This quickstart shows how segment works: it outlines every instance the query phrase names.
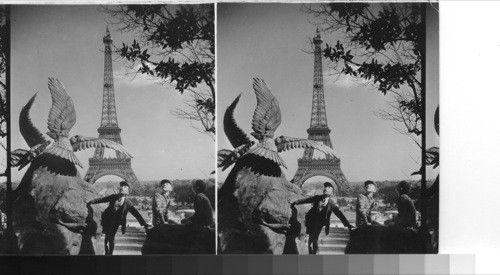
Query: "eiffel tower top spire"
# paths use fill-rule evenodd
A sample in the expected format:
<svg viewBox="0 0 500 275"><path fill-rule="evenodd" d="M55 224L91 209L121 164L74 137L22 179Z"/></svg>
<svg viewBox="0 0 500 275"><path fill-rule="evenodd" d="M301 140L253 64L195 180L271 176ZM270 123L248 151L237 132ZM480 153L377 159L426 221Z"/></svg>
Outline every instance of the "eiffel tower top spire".
<svg viewBox="0 0 500 275"><path fill-rule="evenodd" d="M101 127L113 127L118 128L118 123L116 109L114 90L113 75L112 61L111 50L111 46L113 41L110 33L108 27L106 27L106 34L103 38L103 42L105 46L104 71L103 101L101 123Z"/></svg>
<svg viewBox="0 0 500 275"><path fill-rule="evenodd" d="M106 34L103 38L103 43L108 44L106 43L112 44L112 41L114 40L112 40L110 32L108 26L106 26Z"/></svg>
<svg viewBox="0 0 500 275"><path fill-rule="evenodd" d="M314 53L314 69L313 90L313 94L312 107L310 127L308 131L320 130L330 133L330 129L328 128L325 105L324 90L323 80L322 57L322 45L323 41L320 34L318 27L316 30L316 36L313 40L315 48Z"/></svg>

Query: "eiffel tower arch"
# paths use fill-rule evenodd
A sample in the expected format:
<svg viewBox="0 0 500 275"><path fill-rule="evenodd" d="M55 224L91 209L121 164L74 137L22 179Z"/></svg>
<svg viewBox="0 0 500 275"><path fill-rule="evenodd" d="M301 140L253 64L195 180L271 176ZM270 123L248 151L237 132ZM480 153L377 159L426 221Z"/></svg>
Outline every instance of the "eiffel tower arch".
<svg viewBox="0 0 500 275"><path fill-rule="evenodd" d="M334 159L330 160L326 159L315 159L309 160L301 158L299 161L299 167L294 177L293 182L299 185L301 188L305 182L309 179L316 176L323 176L329 178L334 184L335 193L338 193L339 190L345 190L350 187L348 187L348 183L340 167L340 159Z"/></svg>
<svg viewBox="0 0 500 275"><path fill-rule="evenodd" d="M309 129L307 129L308 139L321 143L333 149L330 135L331 131L328 127L326 113L323 79L322 60L322 46L323 41L318 29L316 35L313 40L315 46L314 63L313 97L312 104L311 120ZM314 158L314 148L306 148L302 157L298 161L298 168L292 181L300 187L301 187L307 179L316 176L324 176L332 180L335 184L335 191L341 190L345 190L349 188L347 180L340 167L340 157L327 155L323 158Z"/></svg>
<svg viewBox="0 0 500 275"><path fill-rule="evenodd" d="M122 145L121 134L121 130L118 125L118 120L116 110L111 53L111 49L112 39L108 28L106 28L106 36L103 37L103 42L105 45L104 72L103 102L102 109L101 126L98 128L99 138L109 139ZM97 148L94 153L93 157L89 158L89 168L83 180L93 183L98 179L104 176L111 175L117 176L132 184L138 184L139 182L131 166L131 159L125 156L121 152L116 152L116 157L104 157L105 148Z"/></svg>

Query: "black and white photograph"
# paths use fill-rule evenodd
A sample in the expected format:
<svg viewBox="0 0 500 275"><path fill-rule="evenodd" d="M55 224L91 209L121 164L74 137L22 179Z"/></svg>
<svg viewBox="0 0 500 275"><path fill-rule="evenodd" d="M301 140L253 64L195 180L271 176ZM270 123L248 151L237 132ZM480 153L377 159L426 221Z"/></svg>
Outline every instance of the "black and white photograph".
<svg viewBox="0 0 500 275"><path fill-rule="evenodd" d="M280 3L218 3L217 8L217 123L222 126L217 136L218 162L218 254L403 254L438 253L439 219L439 162L438 19L437 6L419 3L367 3L304 4Z"/></svg>
<svg viewBox="0 0 500 275"><path fill-rule="evenodd" d="M498 274L500 243L496 210L500 186L497 173L500 151L498 67L500 60L500 1L390 1L218 0L148 1L0 0L0 274L144 273L201 274Z"/></svg>
<svg viewBox="0 0 500 275"><path fill-rule="evenodd" d="M2 210L11 209L5 216L10 222L0 240L1 254L63 255L216 254L215 229L215 67L214 4L193 5L35 5L11 6L10 65L11 167L12 191L4 197L6 186L2 184ZM2 138L4 115L2 106Z"/></svg>
<svg viewBox="0 0 500 275"><path fill-rule="evenodd" d="M7 112L8 112L6 72L7 68L7 59L9 43L8 30L9 27L7 23L8 9L4 6L0 6L0 148L0 223L0 234L4 233L7 227L6 205L7 181L8 168L7 167L7 138L8 134L7 127Z"/></svg>

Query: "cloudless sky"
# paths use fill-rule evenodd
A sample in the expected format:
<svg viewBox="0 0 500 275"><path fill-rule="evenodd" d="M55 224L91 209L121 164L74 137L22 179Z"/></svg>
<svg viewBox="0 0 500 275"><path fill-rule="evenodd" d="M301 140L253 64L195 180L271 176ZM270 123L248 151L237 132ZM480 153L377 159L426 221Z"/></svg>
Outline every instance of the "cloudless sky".
<svg viewBox="0 0 500 275"><path fill-rule="evenodd" d="M262 77L269 85L274 95L279 101L282 114L282 123L275 133L275 137L282 135L293 137L307 138L307 129L310 123L313 83L313 55L306 52L311 50L309 39L315 36L316 27L308 21L309 15L301 11L301 4L233 4L219 3L218 6L217 37L218 123L222 125L223 113L238 94L243 93L235 112L235 119L239 126L249 135L251 131L251 121L256 102L252 87L252 77ZM386 101L390 98L375 90L357 83L346 77L338 79L332 76L323 59L326 110L333 146L341 160L341 167L348 181L419 179L419 177L410 177L411 173L419 169L420 150L410 138L395 131L393 122L380 119L374 113L387 107ZM297 159L302 156L303 150L296 150L280 153L289 168L284 170L287 179L291 180L297 169ZM225 135L219 134L218 139L218 148L233 149ZM325 43L333 44L338 39L329 34L321 34ZM223 181L230 169L223 172L219 171L219 181ZM430 100L437 104L437 87Z"/></svg>
<svg viewBox="0 0 500 275"><path fill-rule="evenodd" d="M18 128L19 112L35 92L39 92L31 111L31 117L36 127L43 133L47 132L47 119L51 104L50 94L47 87L49 77L56 77L63 83L74 102L78 120L69 135L98 136L97 129L100 125L103 93L104 45L102 41L106 28L106 14L99 12L96 5L71 6L17 6L12 8L12 75L11 97L12 131L12 149L27 148ZM176 118L171 112L180 106L186 98L168 86L162 86L142 76L125 75L126 70L121 59L115 56L113 61L115 92L118 120L123 144L133 154L132 167L139 180L182 179L207 178L210 172L214 170L214 156L215 142L209 137L199 133L192 128L189 121ZM109 25L114 44L118 46L133 39L132 35L116 32L117 26ZM79 171L83 178L88 168L88 158L94 154L94 149L75 153L85 167ZM19 172L13 168L13 181L20 180L27 168ZM112 152L106 152L107 157Z"/></svg>

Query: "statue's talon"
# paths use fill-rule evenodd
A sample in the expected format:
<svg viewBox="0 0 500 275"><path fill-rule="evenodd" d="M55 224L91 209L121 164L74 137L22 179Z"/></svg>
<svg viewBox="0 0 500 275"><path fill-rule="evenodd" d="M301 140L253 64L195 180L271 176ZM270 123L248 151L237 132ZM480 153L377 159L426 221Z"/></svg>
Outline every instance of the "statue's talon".
<svg viewBox="0 0 500 275"><path fill-rule="evenodd" d="M61 222L57 224L59 224L65 227L69 230L76 233L83 233L86 228L87 228L87 224L85 223L67 223Z"/></svg>
<svg viewBox="0 0 500 275"><path fill-rule="evenodd" d="M269 228L277 233L282 234L286 234L288 230L289 230L291 226L290 224L276 223L268 223L261 219L256 220L258 223Z"/></svg>
<svg viewBox="0 0 500 275"><path fill-rule="evenodd" d="M87 224L85 223L69 223L63 222L60 218L56 216L52 216L52 218L51 218L54 223L61 225L65 227L69 230L76 233L83 233L86 228L87 228Z"/></svg>

